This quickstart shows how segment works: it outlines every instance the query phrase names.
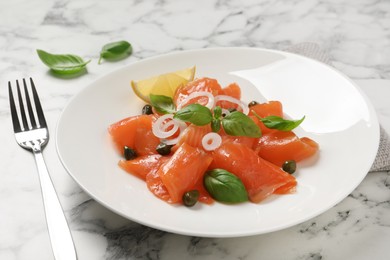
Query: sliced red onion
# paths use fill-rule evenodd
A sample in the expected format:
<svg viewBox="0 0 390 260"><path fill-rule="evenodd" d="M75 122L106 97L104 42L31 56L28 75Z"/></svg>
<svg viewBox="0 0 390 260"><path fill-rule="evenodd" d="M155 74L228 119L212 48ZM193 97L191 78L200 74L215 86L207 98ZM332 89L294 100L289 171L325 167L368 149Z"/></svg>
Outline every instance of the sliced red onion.
<svg viewBox="0 0 390 260"><path fill-rule="evenodd" d="M244 113L246 116L249 112L249 109L247 105L243 102L240 100L227 95L216 95L214 99L216 105L219 101L227 101L236 104L240 107L241 107L242 113Z"/></svg>
<svg viewBox="0 0 390 260"><path fill-rule="evenodd" d="M192 99L199 97L207 97L208 99L208 101L206 105L205 106L210 109L212 109L214 106L214 97L211 92L201 91L199 92L194 92L189 95L178 104L177 108L178 110L182 108L182 105L186 103Z"/></svg>
<svg viewBox="0 0 390 260"><path fill-rule="evenodd" d="M222 139L220 135L216 133L212 132L211 132L207 134L202 138L202 144L203 148L207 151L211 151L216 149L221 145L222 141Z"/></svg>

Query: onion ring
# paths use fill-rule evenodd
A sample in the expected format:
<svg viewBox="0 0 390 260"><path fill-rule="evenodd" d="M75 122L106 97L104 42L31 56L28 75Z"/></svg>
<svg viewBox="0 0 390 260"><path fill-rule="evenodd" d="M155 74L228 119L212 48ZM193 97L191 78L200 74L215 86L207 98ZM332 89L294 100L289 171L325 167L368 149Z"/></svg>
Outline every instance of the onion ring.
<svg viewBox="0 0 390 260"><path fill-rule="evenodd" d="M173 118L173 114L165 114L157 119L152 125L152 131L155 136L159 138L166 138L172 136L178 130L179 126ZM167 131L167 128L172 125L174 126L171 129ZM171 121L166 122L166 120L170 120Z"/></svg>
<svg viewBox="0 0 390 260"><path fill-rule="evenodd" d="M249 111L249 109L247 105L245 104L240 100L227 95L218 95L214 97L215 104L220 101L227 101L236 104L241 107L242 111L245 115L248 115Z"/></svg>
<svg viewBox="0 0 390 260"><path fill-rule="evenodd" d="M180 131L179 135L175 138L171 139L167 139L163 140L164 143L168 145L174 145L179 141L182 136L183 132L186 128L187 127L186 123L181 121L176 121L174 118L173 121L175 121L179 127L179 131Z"/></svg>
<svg viewBox="0 0 390 260"><path fill-rule="evenodd" d="M202 144L203 148L207 151L211 151L217 149L222 143L222 139L220 135L216 133L212 132L211 132L207 134L202 138Z"/></svg>
<svg viewBox="0 0 390 260"><path fill-rule="evenodd" d="M205 106L211 110L214 106L214 97L211 92L201 91L199 92L194 92L189 95L178 104L177 107L178 110L182 108L182 105L191 100L192 99L199 97L207 97L208 99L208 101L206 105Z"/></svg>

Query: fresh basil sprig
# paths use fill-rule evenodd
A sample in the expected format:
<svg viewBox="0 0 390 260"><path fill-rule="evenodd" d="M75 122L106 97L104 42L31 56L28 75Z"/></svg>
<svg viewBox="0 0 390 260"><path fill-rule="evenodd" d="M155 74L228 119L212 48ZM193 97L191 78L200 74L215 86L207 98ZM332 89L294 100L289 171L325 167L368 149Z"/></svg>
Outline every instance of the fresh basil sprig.
<svg viewBox="0 0 390 260"><path fill-rule="evenodd" d="M100 53L100 57L98 63L99 64L100 64L102 59L113 60L117 60L125 58L132 54L132 47L130 43L126 41L119 41L115 42L112 42L107 44L102 47L102 49Z"/></svg>
<svg viewBox="0 0 390 260"><path fill-rule="evenodd" d="M261 136L261 131L254 121L247 116L241 112L237 111L234 111L226 116L221 120L223 128L228 135L237 136L245 136L257 138Z"/></svg>
<svg viewBox="0 0 390 260"><path fill-rule="evenodd" d="M221 126L221 123L222 111L221 107L217 106L216 106L213 111L213 115L214 117L211 123L211 127L212 131L216 133L220 130Z"/></svg>
<svg viewBox="0 0 390 260"><path fill-rule="evenodd" d="M231 173L223 169L214 169L206 172L204 176L204 184L206 189L213 198L218 201L228 203L238 203L248 201L248 194L243 183L238 177Z"/></svg>
<svg viewBox="0 0 390 260"><path fill-rule="evenodd" d="M276 129L282 131L290 131L294 129L300 125L304 120L305 116L298 120L288 120L278 116L268 116L264 118L260 117L257 113L252 110L253 114L268 128L272 129Z"/></svg>
<svg viewBox="0 0 390 260"><path fill-rule="evenodd" d="M178 119L182 121L189 122L195 125L200 126L206 125L210 123L213 119L213 116L210 110L206 107L199 104L191 104L177 111L173 118Z"/></svg>
<svg viewBox="0 0 390 260"><path fill-rule="evenodd" d="M232 112L223 118L222 114L222 110L218 105L214 108L212 113L209 108L199 104L191 104L175 112L175 106L172 98L161 95L155 95L151 94L150 96L151 104L157 111L164 114L169 113L174 114L173 118L199 126L210 124L213 132L218 132L222 126L224 130L228 135L237 136L245 136L257 138L261 136L261 131L260 129L253 120L241 112L237 111Z"/></svg>
<svg viewBox="0 0 390 260"><path fill-rule="evenodd" d="M175 113L176 111L175 105L174 104L172 98L167 96L150 94L150 101L152 106L159 112L164 114L171 113Z"/></svg>
<svg viewBox="0 0 390 260"><path fill-rule="evenodd" d="M222 108L220 106L216 106L213 111L214 117L216 119L220 119L222 116Z"/></svg>
<svg viewBox="0 0 390 260"><path fill-rule="evenodd" d="M305 118L305 116L298 120L287 120L282 118L278 116L270 116L266 117L261 119L261 120L267 128L276 129L283 131L290 131L294 129L300 125L303 121Z"/></svg>
<svg viewBox="0 0 390 260"><path fill-rule="evenodd" d="M86 66L91 60L85 61L80 57L76 55L68 54L52 54L42 50L38 49L37 53L42 62L50 68L54 74L61 75L77 75L82 73L86 71Z"/></svg>

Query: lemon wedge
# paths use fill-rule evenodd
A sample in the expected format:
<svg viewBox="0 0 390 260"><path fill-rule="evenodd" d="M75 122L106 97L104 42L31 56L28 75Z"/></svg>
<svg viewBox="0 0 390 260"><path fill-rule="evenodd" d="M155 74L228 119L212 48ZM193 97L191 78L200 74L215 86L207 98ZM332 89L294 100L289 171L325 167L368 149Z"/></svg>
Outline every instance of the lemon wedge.
<svg viewBox="0 0 390 260"><path fill-rule="evenodd" d="M187 83L193 80L194 78L196 68L194 65L193 67L168 73L163 74L149 78L136 81L131 81L131 85L135 94L144 101L148 103L150 102L149 94L169 96L173 98L177 88L182 85Z"/></svg>

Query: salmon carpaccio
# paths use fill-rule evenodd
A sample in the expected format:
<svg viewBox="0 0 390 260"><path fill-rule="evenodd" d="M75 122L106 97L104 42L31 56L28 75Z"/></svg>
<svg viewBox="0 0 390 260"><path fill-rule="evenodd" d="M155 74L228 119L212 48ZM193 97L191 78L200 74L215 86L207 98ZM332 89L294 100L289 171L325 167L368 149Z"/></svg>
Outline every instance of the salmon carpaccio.
<svg viewBox="0 0 390 260"><path fill-rule="evenodd" d="M320 146L313 140L307 137L299 137L292 131L281 131L267 128L257 117L276 116L283 117L283 111L282 104L278 101L270 101L252 106L248 115L259 127L262 133L261 138L254 138L243 136L231 136L226 134L222 128L218 133L222 139L221 145L213 151L206 151L202 145L202 137L212 131L210 125L202 126L189 125L180 135L178 142L173 146L170 154L162 156L156 150L156 146L162 141L153 134L152 125L160 115L156 114L132 116L110 125L108 131L118 152L123 155L123 147L128 146L137 152L138 157L131 160L120 160L118 164L125 171L145 181L147 188L157 197L171 204L182 203L183 194L188 191L198 190L200 194L199 201L211 205L214 201L203 185L204 174L209 170L218 168L228 171L237 176L245 186L250 202L259 203L272 194L285 194L292 193L296 190L297 182L296 178L282 170L282 164L288 160L302 161L316 154ZM223 88L216 79L206 78L200 78L178 88L173 99L175 105L181 102L194 91L206 91L215 96L220 95L227 95L237 99L241 99L241 89L235 82ZM224 100L217 105L226 109L237 108L237 105ZM207 101L202 98L196 98L181 106L187 105L194 102L203 104Z"/></svg>

